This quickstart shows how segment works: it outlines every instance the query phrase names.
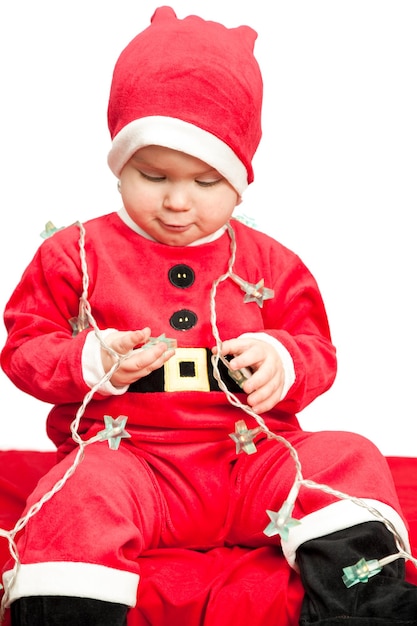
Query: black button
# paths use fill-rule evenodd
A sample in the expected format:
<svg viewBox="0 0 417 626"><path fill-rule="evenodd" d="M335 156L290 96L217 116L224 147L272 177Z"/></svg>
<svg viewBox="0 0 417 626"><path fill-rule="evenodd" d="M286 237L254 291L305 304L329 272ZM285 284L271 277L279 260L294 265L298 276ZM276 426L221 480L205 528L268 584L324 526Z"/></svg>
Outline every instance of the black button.
<svg viewBox="0 0 417 626"><path fill-rule="evenodd" d="M182 289L190 287L194 283L195 277L194 271L188 266L184 264L176 265L169 270L168 275L170 282L175 286Z"/></svg>
<svg viewBox="0 0 417 626"><path fill-rule="evenodd" d="M170 319L170 323L173 328L177 330L186 330L190 329L195 326L197 322L197 318L196 314L189 310L183 309L173 314Z"/></svg>

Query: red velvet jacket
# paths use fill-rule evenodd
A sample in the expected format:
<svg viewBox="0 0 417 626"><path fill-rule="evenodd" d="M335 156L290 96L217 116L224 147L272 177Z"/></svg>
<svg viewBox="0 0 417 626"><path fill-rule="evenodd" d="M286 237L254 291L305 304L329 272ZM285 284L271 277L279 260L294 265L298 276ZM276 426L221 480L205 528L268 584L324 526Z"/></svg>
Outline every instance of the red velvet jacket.
<svg viewBox="0 0 417 626"><path fill-rule="evenodd" d="M196 246L172 247L145 239L124 223L118 214L112 213L85 223L85 247L89 278L89 299L92 313L100 329L132 330L150 326L153 336L165 335L176 339L179 347L213 347L214 341L210 317L210 291L214 280L227 271L230 255L230 238L227 232L215 241ZM85 383L81 362L85 338L90 328L73 337L69 319L77 316L82 285L78 226L74 225L57 232L42 243L6 306L5 316L8 338L1 355L1 363L5 372L20 389L54 406L48 418L48 434L59 447L69 438L69 425L90 387ZM216 299L217 324L221 339L234 338L245 332L266 332L283 344L293 359L296 379L286 396L266 417L271 428L280 430L280 421L297 428L298 424L295 414L330 387L336 374L335 350L331 342L326 312L315 280L297 255L268 236L232 219L237 245L234 273L254 285L263 278L267 287L274 290L274 297L264 301L262 308L255 302L244 302L244 291L229 278L219 284ZM241 416L221 392L180 391L182 392L133 393L111 396L96 393L86 410L79 432L101 428L103 415L128 415L130 428L158 427L180 429L231 427ZM192 270L193 284L177 286L170 279L170 269L183 264ZM172 320L176 313L186 310L195 314L194 326L183 330L173 329Z"/></svg>

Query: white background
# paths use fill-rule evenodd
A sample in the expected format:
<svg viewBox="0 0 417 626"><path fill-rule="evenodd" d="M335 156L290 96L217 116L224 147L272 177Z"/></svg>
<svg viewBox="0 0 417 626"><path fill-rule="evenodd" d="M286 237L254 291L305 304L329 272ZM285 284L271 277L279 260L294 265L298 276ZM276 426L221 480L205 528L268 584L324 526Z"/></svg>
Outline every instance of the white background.
<svg viewBox="0 0 417 626"><path fill-rule="evenodd" d="M417 3L413 0L294 0L280 1L173 0L172 5L180 19L191 13L232 26L248 23L260 34L255 48L265 81L263 126L264 136L254 162L256 179L244 196L243 212L256 219L259 227L296 251L318 279L327 308L339 359L339 372L335 386L299 416L305 429L350 429L370 437L386 455L416 456L416 270L417 60ZM106 124L107 100L113 66L120 51L148 22L158 4L147 0L90 1L16 0L2 4L0 18L1 232L1 310L41 241L40 234L48 220L60 227L120 208L115 179L105 163L110 144ZM1 372L0 448L53 449L43 430L48 407L15 389ZM3 345L6 332L1 328L0 340Z"/></svg>

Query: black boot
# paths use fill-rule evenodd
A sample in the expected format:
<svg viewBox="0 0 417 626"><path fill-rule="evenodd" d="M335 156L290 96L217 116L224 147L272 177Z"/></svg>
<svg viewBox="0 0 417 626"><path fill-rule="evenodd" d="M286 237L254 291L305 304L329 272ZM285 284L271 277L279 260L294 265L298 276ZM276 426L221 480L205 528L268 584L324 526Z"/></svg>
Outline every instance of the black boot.
<svg viewBox="0 0 417 626"><path fill-rule="evenodd" d="M300 620L300 626L417 626L417 587L404 581L405 564L403 559L398 559L384 566L380 573L373 576L365 583L360 582L348 588L343 581L343 569L355 564L363 558L367 560L380 559L398 552L393 534L380 522L368 522L305 542L297 549L297 561L305 591Z"/></svg>
<svg viewBox="0 0 417 626"><path fill-rule="evenodd" d="M126 626L126 619L128 607L118 604L87 598L56 596L22 597L11 604L11 626Z"/></svg>

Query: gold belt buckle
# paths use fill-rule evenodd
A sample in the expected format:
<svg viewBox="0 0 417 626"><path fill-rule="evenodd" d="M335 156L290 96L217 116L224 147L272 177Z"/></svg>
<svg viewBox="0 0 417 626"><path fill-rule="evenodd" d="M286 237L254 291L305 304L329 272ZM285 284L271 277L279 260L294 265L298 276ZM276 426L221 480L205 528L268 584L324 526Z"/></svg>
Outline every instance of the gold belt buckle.
<svg viewBox="0 0 417 626"><path fill-rule="evenodd" d="M207 363L207 353L205 348L176 348L175 354L164 364L164 390L169 392L172 391L210 391Z"/></svg>

